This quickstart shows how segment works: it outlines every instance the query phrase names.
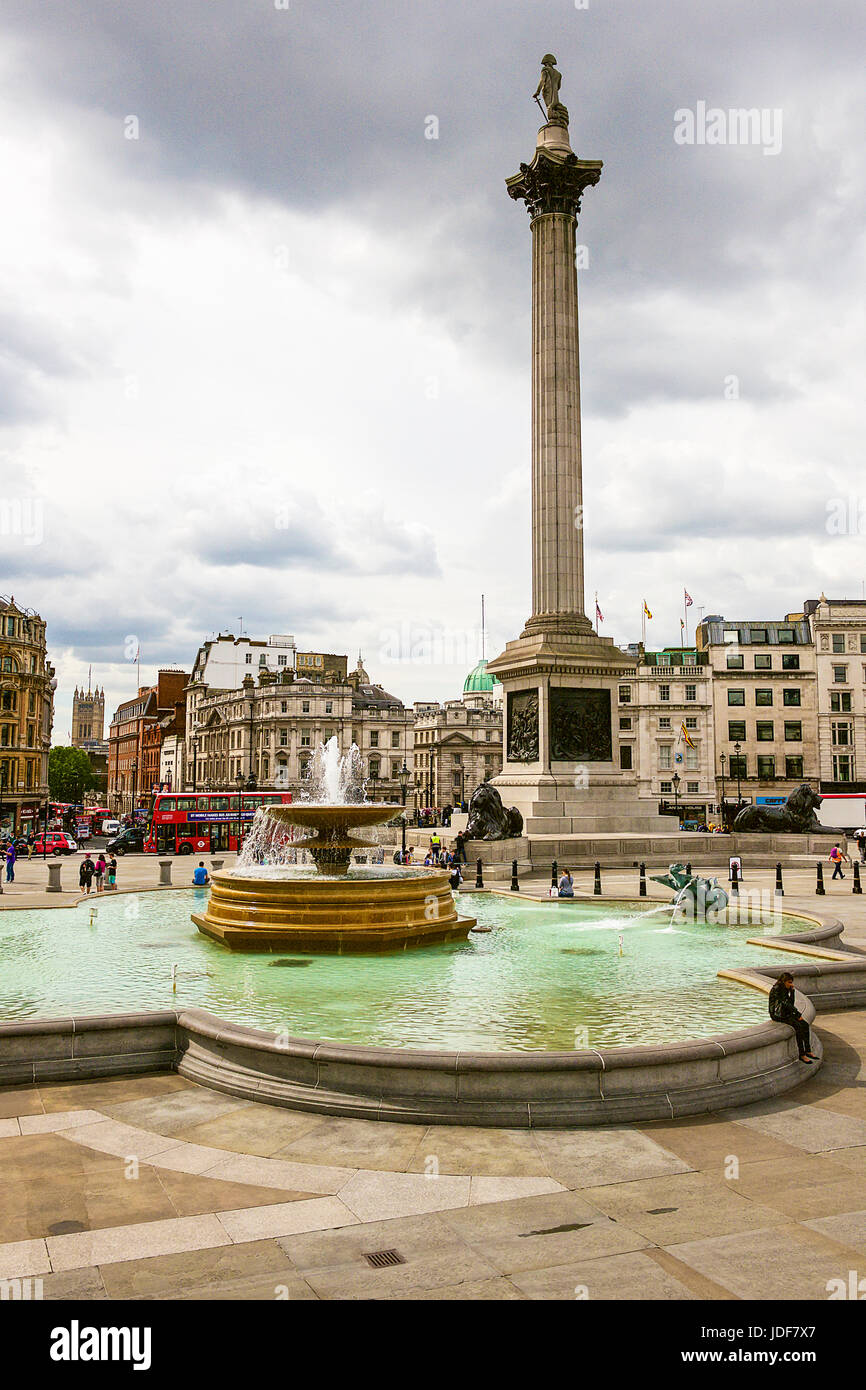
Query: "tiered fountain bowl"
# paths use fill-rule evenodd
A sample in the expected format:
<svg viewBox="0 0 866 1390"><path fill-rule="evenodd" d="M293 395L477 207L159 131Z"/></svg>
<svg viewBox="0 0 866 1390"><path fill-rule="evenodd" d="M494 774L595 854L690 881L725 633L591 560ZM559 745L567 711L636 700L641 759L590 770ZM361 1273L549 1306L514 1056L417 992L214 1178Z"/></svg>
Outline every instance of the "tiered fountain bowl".
<svg viewBox="0 0 866 1390"><path fill-rule="evenodd" d="M191 916L200 931L233 950L348 953L398 951L465 938L476 919L458 916L446 870L350 865L353 851L371 849L370 844L352 834L352 829L382 824L394 815L394 806L361 802L333 805L307 803L269 808L266 817L313 832L292 843L292 849L307 851L315 869L236 870L214 874L206 913Z"/></svg>

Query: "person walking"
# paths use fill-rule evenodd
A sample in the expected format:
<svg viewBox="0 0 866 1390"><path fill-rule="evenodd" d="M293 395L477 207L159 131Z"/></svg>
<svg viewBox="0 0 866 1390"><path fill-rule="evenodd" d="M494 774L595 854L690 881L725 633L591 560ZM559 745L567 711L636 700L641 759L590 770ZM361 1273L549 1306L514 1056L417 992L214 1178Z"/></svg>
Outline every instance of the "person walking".
<svg viewBox="0 0 866 1390"><path fill-rule="evenodd" d="M768 1003L770 1018L775 1021L787 1024L793 1028L797 1039L800 1060L809 1063L817 1059L811 1048L810 1030L808 1024L796 1008L793 976L786 972L780 975L770 991Z"/></svg>
<svg viewBox="0 0 866 1390"><path fill-rule="evenodd" d="M28 856L28 860L32 859L34 851L35 841L35 836L32 830L28 835L27 840Z"/></svg>
<svg viewBox="0 0 866 1390"><path fill-rule="evenodd" d="M83 888L86 895L90 894L95 867L93 862L88 853L81 864L79 878L80 887Z"/></svg>
<svg viewBox="0 0 866 1390"><path fill-rule="evenodd" d="M108 890L116 890L117 861L113 854L108 861L106 873Z"/></svg>
<svg viewBox="0 0 866 1390"><path fill-rule="evenodd" d="M440 860L441 843L441 838L435 830L431 836L430 845L431 852L434 864L438 864Z"/></svg>
<svg viewBox="0 0 866 1390"><path fill-rule="evenodd" d="M842 870L842 865L843 861L850 861L847 855L840 850L838 843L836 843L830 852L829 859L834 865L832 879L840 878L844 880L845 876Z"/></svg>
<svg viewBox="0 0 866 1390"><path fill-rule="evenodd" d="M5 858L6 868L6 882L11 883L15 881L14 868L17 857L15 847L14 840L10 841L7 849Z"/></svg>
<svg viewBox="0 0 866 1390"><path fill-rule="evenodd" d="M458 832L455 842L457 858L459 863L466 864L467 858L465 848L465 841L462 832Z"/></svg>
<svg viewBox="0 0 866 1390"><path fill-rule="evenodd" d="M94 869L94 875L97 893L103 892L103 882L106 866L106 862L102 851L100 851L95 862Z"/></svg>
<svg viewBox="0 0 866 1390"><path fill-rule="evenodd" d="M866 830L859 833L856 837L856 841L860 855L860 859L861 863L866 863Z"/></svg>

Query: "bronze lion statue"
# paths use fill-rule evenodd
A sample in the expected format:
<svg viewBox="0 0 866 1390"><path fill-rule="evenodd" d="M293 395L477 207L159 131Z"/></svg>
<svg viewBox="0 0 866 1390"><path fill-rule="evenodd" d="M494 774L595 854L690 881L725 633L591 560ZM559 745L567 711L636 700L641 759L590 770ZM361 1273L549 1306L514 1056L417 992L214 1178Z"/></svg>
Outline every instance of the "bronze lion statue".
<svg viewBox="0 0 866 1390"><path fill-rule="evenodd" d="M472 840L499 840L519 837L523 830L523 819L521 813L515 808L506 809L503 805L498 789L486 782L479 785L472 794L469 805L469 816L465 834L466 838Z"/></svg>
<svg viewBox="0 0 866 1390"><path fill-rule="evenodd" d="M813 831L830 832L831 828L823 826L818 820L816 814L817 809L822 803L823 798L807 784L801 784L788 797L782 807L746 806L735 817L732 828L735 832L806 833Z"/></svg>

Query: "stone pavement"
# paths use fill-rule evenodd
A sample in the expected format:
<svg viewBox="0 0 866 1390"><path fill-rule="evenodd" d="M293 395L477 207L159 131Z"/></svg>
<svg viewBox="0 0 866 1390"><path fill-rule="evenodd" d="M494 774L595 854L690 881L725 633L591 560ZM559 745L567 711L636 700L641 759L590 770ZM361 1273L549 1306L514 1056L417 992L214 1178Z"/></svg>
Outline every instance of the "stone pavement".
<svg viewBox="0 0 866 1390"><path fill-rule="evenodd" d="M46 1299L575 1299L826 1299L830 1280L866 1276L866 1011L819 1015L825 1060L820 1073L783 1098L710 1116L630 1127L520 1131L404 1125L330 1118L254 1104L200 1088L173 1074L0 1089L0 1279L39 1278ZM845 941L866 948L866 905L850 893L851 876L816 899L813 872L794 870L785 873L785 908L840 916L846 925ZM67 893L46 896L44 866L24 863L1 906L69 906L78 899L76 864L64 861ZM159 868L149 856L121 861L121 888L153 888ZM636 873L612 870L604 875L605 896L636 893ZM400 1262L372 1268L366 1255L394 1249ZM773 873L758 870L747 885L772 890ZM193 864L175 859L175 880L184 887ZM592 874L576 874L578 892L591 892ZM522 883L523 891L545 894L545 880ZM651 883L650 896L664 900L667 891Z"/></svg>
<svg viewBox="0 0 866 1390"><path fill-rule="evenodd" d="M235 1100L169 1074L0 1090L0 1278L41 1277L44 1298L381 1299L655 1299L826 1299L828 1282L866 1269L866 1013L855 1011L822 1016L823 1070L787 1097L712 1116L632 1127L523 1131L415 1126L329 1118ZM364 1256L395 1249L400 1263L374 1269Z"/></svg>

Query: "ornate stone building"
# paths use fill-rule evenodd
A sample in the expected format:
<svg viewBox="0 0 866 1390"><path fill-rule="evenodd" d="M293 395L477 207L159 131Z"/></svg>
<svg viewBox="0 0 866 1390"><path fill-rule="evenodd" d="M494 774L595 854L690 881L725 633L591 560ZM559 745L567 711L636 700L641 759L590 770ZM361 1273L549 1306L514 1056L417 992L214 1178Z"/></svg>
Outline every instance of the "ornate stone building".
<svg viewBox="0 0 866 1390"><path fill-rule="evenodd" d="M328 667L314 668L329 675L308 677L289 669L278 675L263 670L257 683L249 675L237 690L215 690L201 682L191 682L187 691L186 746L183 758L186 790L222 789L236 785L237 778L254 776L258 786L301 793L315 748L334 735L345 752L354 741L361 751L370 783L369 794L379 800L400 802L399 772L405 760L411 777L413 752L413 713L369 677L360 660L355 670L340 680L338 658Z"/></svg>
<svg viewBox="0 0 866 1390"><path fill-rule="evenodd" d="M640 796L656 803L666 803L685 820L709 821L716 816L717 791L714 779L714 732L712 686L708 654L691 648L666 648L656 652L636 648L636 677L619 682L617 712L621 756L625 767L637 769Z"/></svg>
<svg viewBox="0 0 866 1390"><path fill-rule="evenodd" d="M486 663L481 661L467 677L462 699L447 701L442 705L425 702L415 703L415 754L414 809L441 808L447 805L458 806L468 801L476 787L498 775L502 767L502 712L501 685L486 671Z"/></svg>
<svg viewBox="0 0 866 1390"><path fill-rule="evenodd" d="M804 614L810 625L816 652L817 686L817 730L820 791L831 795L866 794L866 600L831 600L822 594L818 600L809 600L804 606Z"/></svg>
<svg viewBox="0 0 866 1390"><path fill-rule="evenodd" d="M0 826L18 833L36 827L48 797L48 762L53 722L53 705L56 682L54 669L47 659L45 623L37 613L16 603L13 597L1 597L0 602Z"/></svg>

